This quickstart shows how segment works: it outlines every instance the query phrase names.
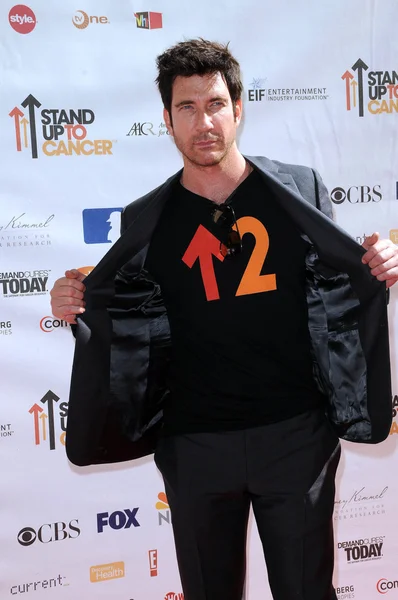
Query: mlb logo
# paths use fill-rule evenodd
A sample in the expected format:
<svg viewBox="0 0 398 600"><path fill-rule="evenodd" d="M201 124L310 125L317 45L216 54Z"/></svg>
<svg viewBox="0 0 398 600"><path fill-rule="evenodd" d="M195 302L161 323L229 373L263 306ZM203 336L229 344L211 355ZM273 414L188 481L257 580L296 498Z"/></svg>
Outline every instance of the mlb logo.
<svg viewBox="0 0 398 600"><path fill-rule="evenodd" d="M162 13L152 12L141 12L139 13L135 13L136 23L138 28L149 29L155 29L162 28Z"/></svg>
<svg viewBox="0 0 398 600"><path fill-rule="evenodd" d="M117 207L115 208L100 208L84 209L82 212L83 222L84 240L86 244L93 244L104 243L113 244L120 236L120 226L122 207Z"/></svg>

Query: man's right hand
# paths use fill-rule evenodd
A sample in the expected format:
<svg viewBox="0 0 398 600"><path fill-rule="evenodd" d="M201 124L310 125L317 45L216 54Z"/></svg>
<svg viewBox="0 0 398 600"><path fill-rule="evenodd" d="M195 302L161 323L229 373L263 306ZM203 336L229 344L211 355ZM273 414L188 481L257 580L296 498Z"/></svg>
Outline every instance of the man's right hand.
<svg viewBox="0 0 398 600"><path fill-rule="evenodd" d="M71 324L76 324L75 314L82 314L85 310L84 294L85 288L83 281L86 276L76 269L65 271L65 276L55 281L53 288L50 292L51 298L51 304L52 312L54 316Z"/></svg>

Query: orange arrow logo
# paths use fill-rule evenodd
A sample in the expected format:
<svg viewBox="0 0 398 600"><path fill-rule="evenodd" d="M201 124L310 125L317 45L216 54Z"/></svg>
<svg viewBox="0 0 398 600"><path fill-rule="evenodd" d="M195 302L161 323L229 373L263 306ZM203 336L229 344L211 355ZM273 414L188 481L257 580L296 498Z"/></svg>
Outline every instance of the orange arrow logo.
<svg viewBox="0 0 398 600"><path fill-rule="evenodd" d="M19 119L24 116L24 113L17 107L15 107L9 114L10 117L14 117L15 119L16 141L17 151L21 151L22 150L21 143L20 128L20 124Z"/></svg>

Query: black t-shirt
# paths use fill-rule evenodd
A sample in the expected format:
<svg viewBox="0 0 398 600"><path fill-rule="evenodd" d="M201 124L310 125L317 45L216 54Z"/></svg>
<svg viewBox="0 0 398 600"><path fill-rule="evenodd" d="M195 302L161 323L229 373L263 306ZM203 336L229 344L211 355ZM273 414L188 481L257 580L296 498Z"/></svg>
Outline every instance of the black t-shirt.
<svg viewBox="0 0 398 600"><path fill-rule="evenodd" d="M172 357L170 380L171 396L165 407L165 434L233 430L279 421L320 405L322 397L313 381L305 290L305 263L306 243L288 216L277 203L258 172L253 171L236 190L231 201L243 243L242 253L224 258L220 252L220 240L225 241L230 227L214 222L212 214L217 205L211 201L187 190L179 183L162 214L151 241L145 267L160 286L170 322Z"/></svg>

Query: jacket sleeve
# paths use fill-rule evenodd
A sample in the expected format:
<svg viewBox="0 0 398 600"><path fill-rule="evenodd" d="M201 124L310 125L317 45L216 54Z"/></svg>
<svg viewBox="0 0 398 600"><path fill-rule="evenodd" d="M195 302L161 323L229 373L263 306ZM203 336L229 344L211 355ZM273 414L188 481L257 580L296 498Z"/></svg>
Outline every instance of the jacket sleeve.
<svg viewBox="0 0 398 600"><path fill-rule="evenodd" d="M314 169L312 169L313 174L314 178L315 190L316 204L318 209L324 214L332 220L335 221L335 216L332 203L329 196L329 193L321 177L318 172Z"/></svg>

